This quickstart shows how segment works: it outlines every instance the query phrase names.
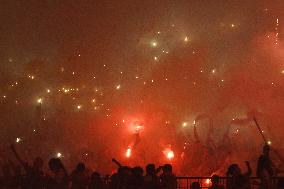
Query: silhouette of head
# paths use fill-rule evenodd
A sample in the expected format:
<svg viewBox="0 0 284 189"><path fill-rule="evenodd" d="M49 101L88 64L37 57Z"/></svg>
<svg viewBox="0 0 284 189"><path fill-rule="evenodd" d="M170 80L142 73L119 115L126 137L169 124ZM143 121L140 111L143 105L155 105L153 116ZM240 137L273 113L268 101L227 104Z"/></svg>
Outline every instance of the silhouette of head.
<svg viewBox="0 0 284 189"><path fill-rule="evenodd" d="M220 177L218 175L214 174L211 178L212 185L215 185L219 184L219 179Z"/></svg>
<svg viewBox="0 0 284 189"><path fill-rule="evenodd" d="M266 144L263 148L263 154L267 156L269 156L270 148L270 146Z"/></svg>
<svg viewBox="0 0 284 189"><path fill-rule="evenodd" d="M237 164L231 164L228 169L227 174L229 175L236 176L240 174L241 174L241 170Z"/></svg>
<svg viewBox="0 0 284 189"><path fill-rule="evenodd" d="M132 170L133 174L136 176L143 176L143 169L142 168L138 166L139 167L134 167Z"/></svg>
<svg viewBox="0 0 284 189"><path fill-rule="evenodd" d="M91 176L91 180L96 181L100 180L101 178L100 174L97 172L93 172Z"/></svg>
<svg viewBox="0 0 284 189"><path fill-rule="evenodd" d="M172 165L168 164L165 164L162 168L163 172L166 173L172 173Z"/></svg>
<svg viewBox="0 0 284 189"><path fill-rule="evenodd" d="M199 183L200 182L194 182L192 183L190 188L193 189L201 189L201 187Z"/></svg>
<svg viewBox="0 0 284 189"><path fill-rule="evenodd" d="M79 172L84 172L85 170L85 164L83 163L78 163L76 167L76 171Z"/></svg>
<svg viewBox="0 0 284 189"><path fill-rule="evenodd" d="M37 156L33 162L33 168L36 169L41 170L43 166L43 162L42 158L38 157Z"/></svg>
<svg viewBox="0 0 284 189"><path fill-rule="evenodd" d="M155 173L155 164L148 164L146 167L146 174L150 175L154 175Z"/></svg>
<svg viewBox="0 0 284 189"><path fill-rule="evenodd" d="M60 159L58 158L52 158L51 160L50 158L48 165L49 163L49 167L52 172L56 172L61 169L64 169L64 167Z"/></svg>

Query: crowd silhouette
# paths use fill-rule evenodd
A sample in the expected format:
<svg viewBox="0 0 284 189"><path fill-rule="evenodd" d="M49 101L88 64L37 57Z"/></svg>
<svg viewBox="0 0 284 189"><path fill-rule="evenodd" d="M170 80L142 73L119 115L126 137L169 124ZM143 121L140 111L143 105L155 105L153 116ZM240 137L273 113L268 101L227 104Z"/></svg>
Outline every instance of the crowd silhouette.
<svg viewBox="0 0 284 189"><path fill-rule="evenodd" d="M179 188L178 180L173 171L172 165L166 164L162 166L156 167L155 164L148 164L145 169L145 173L143 167L134 167L124 166L114 159L112 160L118 167L117 171L111 175L102 176L97 172L89 172L83 163L78 163L72 172L69 175L60 158L53 158L48 161L48 166L50 170L51 174L47 174L43 170L44 161L39 157L35 158L32 165L28 164L27 162L23 161L13 145L11 145L11 149L19 163L19 165L15 165L11 160L8 164L2 166L2 175L0 181L0 188L3 189L174 189ZM226 175L226 182L220 182L220 176L214 174L211 178L211 184L206 188L215 189L251 189L253 184L257 185L257 188L262 189L271 189L275 188L280 189L284 188L284 183L282 178L278 178L276 183L273 184L273 179L279 171L275 167L270 158L270 146L266 144L263 148L263 153L258 160L256 174L259 179L258 183L251 183L252 170L249 161L245 162L247 169L246 173L242 171L238 164L232 164L228 167ZM193 182L189 184L191 189L200 189L202 185L200 182ZM24 175L21 174L21 169L24 169Z"/></svg>

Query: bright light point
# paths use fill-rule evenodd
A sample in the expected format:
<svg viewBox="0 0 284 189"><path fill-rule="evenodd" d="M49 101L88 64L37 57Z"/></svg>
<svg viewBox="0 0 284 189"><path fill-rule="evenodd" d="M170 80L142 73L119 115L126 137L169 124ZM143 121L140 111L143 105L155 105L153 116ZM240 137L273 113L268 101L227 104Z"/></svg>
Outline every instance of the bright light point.
<svg viewBox="0 0 284 189"><path fill-rule="evenodd" d="M16 138L16 143L19 143L21 140L21 138Z"/></svg>
<svg viewBox="0 0 284 189"><path fill-rule="evenodd" d="M211 72L214 74L216 71L216 69L213 69Z"/></svg>
<svg viewBox="0 0 284 189"><path fill-rule="evenodd" d="M188 42L189 40L190 39L186 36L184 39L184 42Z"/></svg>
<svg viewBox="0 0 284 189"><path fill-rule="evenodd" d="M166 153L166 157L170 160L174 158L174 152L171 150L170 150Z"/></svg>
<svg viewBox="0 0 284 189"><path fill-rule="evenodd" d="M210 179L206 179L205 183L208 185L210 184Z"/></svg>
<svg viewBox="0 0 284 189"><path fill-rule="evenodd" d="M270 145L273 143L269 140L268 142L267 140L267 144Z"/></svg>
<svg viewBox="0 0 284 189"><path fill-rule="evenodd" d="M194 52L193 50L192 54L196 54L195 50Z"/></svg>
<svg viewBox="0 0 284 189"><path fill-rule="evenodd" d="M37 103L41 104L43 100L41 99L43 98L39 98L37 101Z"/></svg>
<svg viewBox="0 0 284 189"><path fill-rule="evenodd" d="M119 85L117 85L116 88L118 90L122 87Z"/></svg>
<svg viewBox="0 0 284 189"><path fill-rule="evenodd" d="M166 81L169 79L165 78Z"/></svg>
<svg viewBox="0 0 284 189"><path fill-rule="evenodd" d="M137 79L140 77L138 76L134 77Z"/></svg>
<svg viewBox="0 0 284 189"><path fill-rule="evenodd" d="M156 41L152 41L151 44L152 47L157 47L157 45L158 45Z"/></svg>
<svg viewBox="0 0 284 189"><path fill-rule="evenodd" d="M75 75L75 72L72 72L72 75Z"/></svg>
<svg viewBox="0 0 284 189"><path fill-rule="evenodd" d="M154 81L155 80L151 80L152 84Z"/></svg>
<svg viewBox="0 0 284 189"><path fill-rule="evenodd" d="M264 133L263 129L261 132Z"/></svg>
<svg viewBox="0 0 284 189"><path fill-rule="evenodd" d="M141 125L137 125L135 129L137 133L138 132L143 128Z"/></svg>
<svg viewBox="0 0 284 189"><path fill-rule="evenodd" d="M185 127L189 124L187 122L183 122L182 127Z"/></svg>
<svg viewBox="0 0 284 189"><path fill-rule="evenodd" d="M223 78L221 81L222 82L224 82Z"/></svg>
<svg viewBox="0 0 284 189"><path fill-rule="evenodd" d="M193 122L193 125L197 124L196 123L195 119Z"/></svg>
<svg viewBox="0 0 284 189"><path fill-rule="evenodd" d="M81 55L82 54L78 54L79 58Z"/></svg>
<svg viewBox="0 0 284 189"><path fill-rule="evenodd" d="M50 89L46 89L46 92L49 93L51 92Z"/></svg>
<svg viewBox="0 0 284 189"><path fill-rule="evenodd" d="M231 24L231 27L234 28L235 26L235 24Z"/></svg>
<svg viewBox="0 0 284 189"><path fill-rule="evenodd" d="M281 73L284 74L284 70L282 70Z"/></svg>
<svg viewBox="0 0 284 189"><path fill-rule="evenodd" d="M3 98L6 98L6 95L3 95Z"/></svg>
<svg viewBox="0 0 284 189"><path fill-rule="evenodd" d="M56 155L58 159L59 158L63 157L61 153L59 151Z"/></svg>
<svg viewBox="0 0 284 189"><path fill-rule="evenodd" d="M103 66L106 67L105 63Z"/></svg>
<svg viewBox="0 0 284 189"><path fill-rule="evenodd" d="M156 61L159 59L155 56L154 59Z"/></svg>
<svg viewBox="0 0 284 189"><path fill-rule="evenodd" d="M36 132L35 128L33 131L34 132Z"/></svg>
<svg viewBox="0 0 284 189"><path fill-rule="evenodd" d="M160 31L158 31L157 34L160 34Z"/></svg>
<svg viewBox="0 0 284 189"><path fill-rule="evenodd" d="M77 109L79 110L83 107L81 105L77 105Z"/></svg>
<svg viewBox="0 0 284 189"><path fill-rule="evenodd" d="M126 158L130 158L131 154L131 149L132 148L128 147L125 154Z"/></svg>

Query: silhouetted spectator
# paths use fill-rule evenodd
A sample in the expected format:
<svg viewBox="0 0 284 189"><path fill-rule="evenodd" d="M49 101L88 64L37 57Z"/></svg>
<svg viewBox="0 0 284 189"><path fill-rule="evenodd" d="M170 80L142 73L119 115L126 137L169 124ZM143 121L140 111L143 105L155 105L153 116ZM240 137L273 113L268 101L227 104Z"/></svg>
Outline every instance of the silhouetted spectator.
<svg viewBox="0 0 284 189"><path fill-rule="evenodd" d="M143 188L146 189L159 189L160 187L160 182L158 176L157 177L156 172L155 165L153 164L148 164L146 167L146 175L144 177L144 181Z"/></svg>
<svg viewBox="0 0 284 189"><path fill-rule="evenodd" d="M134 167L132 170L131 182L130 186L131 185L130 187L133 189L141 189L143 186L143 169L140 167Z"/></svg>
<svg viewBox="0 0 284 189"><path fill-rule="evenodd" d="M162 168L163 172L160 177L161 181L161 188L166 189L176 189L177 185L176 177L172 172L172 166L169 164L165 164Z"/></svg>
<svg viewBox="0 0 284 189"><path fill-rule="evenodd" d="M22 183L22 188L33 189L39 189L44 188L43 182L44 174L42 170L43 166L43 160L39 157L35 158L35 159L32 166L30 166L27 162L23 161L17 152L13 144L12 143L11 148L16 158L22 166L23 166L26 173L26 176Z"/></svg>
<svg viewBox="0 0 284 189"><path fill-rule="evenodd" d="M88 189L102 189L104 188L104 184L100 175L98 172L93 172L91 176L90 181L88 187Z"/></svg>
<svg viewBox="0 0 284 189"><path fill-rule="evenodd" d="M257 167L257 175L260 179L261 180L261 184L260 189L270 189L272 184L272 177L274 173L273 170L273 165L271 160L269 156L270 150L270 149L269 145L265 145L263 148L263 154L259 157Z"/></svg>
<svg viewBox="0 0 284 189"><path fill-rule="evenodd" d="M53 174L53 176L48 178L47 179L46 184L46 188L49 189L68 189L68 176L66 171L64 167L64 166L59 158L53 158L49 160L49 167Z"/></svg>
<svg viewBox="0 0 284 189"><path fill-rule="evenodd" d="M227 178L228 176L227 185L227 189L250 189L250 176L252 173L252 171L250 165L248 161L246 161L246 165L248 170L246 173L242 174L241 170L237 164L232 164L229 168L227 172Z"/></svg>
<svg viewBox="0 0 284 189"><path fill-rule="evenodd" d="M84 164L83 163L79 163L76 168L71 174L70 177L72 182L71 189L85 189L87 187L88 181L88 177L86 173L86 169Z"/></svg>
<svg viewBox="0 0 284 189"><path fill-rule="evenodd" d="M225 189L223 185L220 184L220 180L218 175L213 175L211 179L211 183L212 183L211 187L208 188L210 189Z"/></svg>

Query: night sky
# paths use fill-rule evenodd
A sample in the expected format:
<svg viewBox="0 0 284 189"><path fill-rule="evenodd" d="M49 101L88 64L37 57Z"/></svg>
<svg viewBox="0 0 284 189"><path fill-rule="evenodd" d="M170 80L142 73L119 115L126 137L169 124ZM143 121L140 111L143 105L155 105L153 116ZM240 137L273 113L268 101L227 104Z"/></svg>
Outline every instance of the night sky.
<svg viewBox="0 0 284 189"><path fill-rule="evenodd" d="M124 163L134 165L149 162L161 163L170 162L180 166L193 138L193 125L197 127L202 140L207 136L209 123L213 121L214 129L213 138L217 145L229 126L230 136L236 146L243 146L236 150L261 149L263 142L253 121L253 116L258 120L267 139L278 149L284 148L280 138L284 135L283 125L284 121L284 51L283 43L284 0L252 0L248 1L232 0L147 0L139 1L43 0L2 0L0 8L0 123L1 153L8 154L10 144L15 143L25 158L30 159L39 155L48 158L61 155L65 162L71 164L75 161L84 161L95 169L106 170L101 164L106 164L114 156ZM243 153L242 158L254 158L258 154ZM169 151L174 153L174 158L167 158ZM131 148L131 156L126 155ZM137 144L137 132L140 140Z"/></svg>

